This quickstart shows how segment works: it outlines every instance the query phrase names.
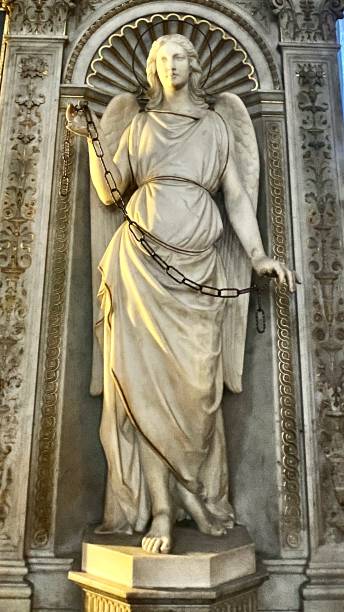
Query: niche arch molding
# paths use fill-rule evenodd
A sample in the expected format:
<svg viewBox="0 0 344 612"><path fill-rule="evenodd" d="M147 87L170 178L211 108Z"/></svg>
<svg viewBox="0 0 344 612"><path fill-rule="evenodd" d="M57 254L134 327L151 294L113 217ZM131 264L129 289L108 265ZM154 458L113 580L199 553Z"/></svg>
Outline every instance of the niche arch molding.
<svg viewBox="0 0 344 612"><path fill-rule="evenodd" d="M223 30L227 36L234 37L239 47L243 49L254 67L260 90L267 91L279 90L282 88L278 57L276 51L273 51L263 32L251 18L235 7L230 7L219 0L199 0L195 2L180 0L150 1L132 0L122 3L117 0L97 10L89 19L84 21L74 35L74 43L70 46L66 64L62 84L80 87L85 87L91 64L97 52L115 32L141 18L149 18L156 14L179 13L208 21L212 26Z"/></svg>

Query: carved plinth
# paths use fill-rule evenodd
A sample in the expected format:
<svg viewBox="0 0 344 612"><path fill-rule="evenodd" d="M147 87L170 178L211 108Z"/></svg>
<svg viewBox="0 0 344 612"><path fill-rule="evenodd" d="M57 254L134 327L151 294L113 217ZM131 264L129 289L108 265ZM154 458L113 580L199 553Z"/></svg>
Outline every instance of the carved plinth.
<svg viewBox="0 0 344 612"><path fill-rule="evenodd" d="M80 586L85 593L85 612L122 611L155 611L220 610L224 612L255 612L257 608L257 589L266 577L266 573L256 570L254 546L244 528L235 528L229 535L219 538L205 536L191 529L177 529L173 555L163 555L146 553L136 545L135 536L117 538L118 544L113 541L111 545L86 543L83 546L82 572L70 572L69 578Z"/></svg>

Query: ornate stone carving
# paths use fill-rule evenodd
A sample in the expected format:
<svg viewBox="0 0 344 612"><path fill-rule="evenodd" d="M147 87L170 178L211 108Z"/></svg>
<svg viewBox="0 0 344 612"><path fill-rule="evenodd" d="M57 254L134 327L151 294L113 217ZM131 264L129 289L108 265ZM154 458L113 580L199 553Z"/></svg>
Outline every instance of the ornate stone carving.
<svg viewBox="0 0 344 612"><path fill-rule="evenodd" d="M309 267L313 277L312 288L313 310L312 317L313 351L316 369L316 405L317 411L323 529L323 540L328 541L344 541L344 351L343 347L344 331L343 266L343 250L341 230L341 213L336 190L336 173L333 148L333 130L331 126L331 113L328 102L329 97L325 63L305 63L298 66L299 90L298 103L302 118L301 129L302 146L306 183L305 201L307 206L309 234L308 242L309 254Z"/></svg>
<svg viewBox="0 0 344 612"><path fill-rule="evenodd" d="M277 317L277 341L279 376L279 389L281 424L281 458L282 480L282 504L281 527L282 541L284 546L294 549L299 547L301 543L301 502L299 468L298 470L299 459L295 389L292 359L290 311L290 298L286 287L279 287L275 284L275 305ZM285 195L285 187L282 166L282 138L281 125L277 122L270 122L267 127L269 183L271 203L273 247L273 256L286 264Z"/></svg>
<svg viewBox="0 0 344 612"><path fill-rule="evenodd" d="M282 39L288 41L302 41L306 42L325 41L331 41L336 39L336 20L343 17L344 5L344 0L271 0L274 13L278 16Z"/></svg>
<svg viewBox="0 0 344 612"><path fill-rule="evenodd" d="M14 0L0 0L0 8L4 10L9 14L11 14L13 9L13 4Z"/></svg>
<svg viewBox="0 0 344 612"><path fill-rule="evenodd" d="M13 476L12 464L17 435L17 429L20 410L19 396L24 374L22 370L23 344L27 311L27 296L25 286L25 271L31 266L31 248L34 236L32 227L36 209L36 194L37 182L36 169L40 153L41 125L42 120L40 108L45 102L45 97L37 91L36 79L45 77L47 73L47 65L39 56L27 56L22 58L19 67L21 80L19 90L14 99L14 108L12 128L8 150L10 158L9 167L0 220L0 360L1 364L0 385L0 397L1 401L0 416L1 437L0 444L0 542L8 539L6 524L11 505L11 488Z"/></svg>
<svg viewBox="0 0 344 612"><path fill-rule="evenodd" d="M273 15L270 0L234 0L234 3L243 8L247 12L251 14L254 18L256 20L262 24L265 29L269 32L270 30L270 24L273 18Z"/></svg>
<svg viewBox="0 0 344 612"><path fill-rule="evenodd" d="M75 6L73 0L16 0L13 4L11 23L11 33L22 34L38 34L63 33L65 28L65 22L70 10Z"/></svg>
<svg viewBox="0 0 344 612"><path fill-rule="evenodd" d="M64 317L64 308L66 277L68 260L68 250L71 208L71 197L72 175L74 155L74 137L69 131L65 129L60 173L58 199L55 226L52 265L52 280L49 293L49 304L48 325L45 351L44 374L40 414L37 468L35 479L33 510L33 525L31 545L35 548L43 548L48 544L51 533L53 514L54 471L57 445L56 425L57 419L61 348Z"/></svg>
<svg viewBox="0 0 344 612"><path fill-rule="evenodd" d="M78 21L80 21L86 17L100 6L109 0L79 0L76 5L75 10L76 16Z"/></svg>
<svg viewBox="0 0 344 612"><path fill-rule="evenodd" d="M259 34L254 27L253 27L233 9L219 4L214 0L197 0L197 5L203 5L228 16L244 28L249 33L259 46L265 56L270 67L275 89L281 89L281 82L278 67L270 49L263 38ZM89 27L79 41L72 54L66 71L65 82L69 84L72 80L75 64L82 50L89 39L100 27L114 16L132 7L147 4L146 0L127 0L126 2L118 6L107 11Z"/></svg>

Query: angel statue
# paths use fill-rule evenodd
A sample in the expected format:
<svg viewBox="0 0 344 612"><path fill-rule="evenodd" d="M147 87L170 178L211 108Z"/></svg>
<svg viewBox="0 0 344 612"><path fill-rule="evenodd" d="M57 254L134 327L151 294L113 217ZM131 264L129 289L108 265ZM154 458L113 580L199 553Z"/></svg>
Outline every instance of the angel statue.
<svg viewBox="0 0 344 612"><path fill-rule="evenodd" d="M100 435L107 461L108 471L104 517L98 533L143 532L142 546L145 551L168 554L172 548L173 527L178 520L191 516L201 533L223 535L235 525L234 511L229 501L225 441L221 402L224 382L234 392L240 392L248 305L247 295L229 301L204 294L176 281L165 272L135 238L119 211L95 204L93 196L93 252L103 252L98 268L102 277L98 294L100 314L95 327L100 348L94 348L93 394L103 392L103 408ZM259 275L275 275L277 283L287 283L291 292L295 291L296 273L265 255L255 215L259 169L258 153L254 130L245 106L235 94L219 94L213 111L208 107L202 85L202 71L197 53L191 41L179 34L163 35L153 42L147 59L148 103L141 113L135 95L125 94L115 97L109 104L100 122L92 112L105 155L105 165L111 172L121 193L131 193L126 209L129 216L141 226L151 247L162 260L196 283L208 287L244 287L249 284L252 266ZM91 178L98 197L105 206L114 202L91 139L88 137ZM84 115L71 104L67 110L67 127L77 135L89 136ZM221 214L213 197L220 188L223 192L225 215Z"/></svg>

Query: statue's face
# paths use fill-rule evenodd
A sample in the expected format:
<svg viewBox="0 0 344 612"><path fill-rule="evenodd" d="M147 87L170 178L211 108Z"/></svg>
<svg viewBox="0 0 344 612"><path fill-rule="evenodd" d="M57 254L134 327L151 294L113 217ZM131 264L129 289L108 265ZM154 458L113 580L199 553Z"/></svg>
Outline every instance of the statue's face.
<svg viewBox="0 0 344 612"><path fill-rule="evenodd" d="M182 88L189 80L190 71L189 60L186 51L177 43L171 41L163 45L158 51L156 59L156 67L158 76L164 90L174 90Z"/></svg>

